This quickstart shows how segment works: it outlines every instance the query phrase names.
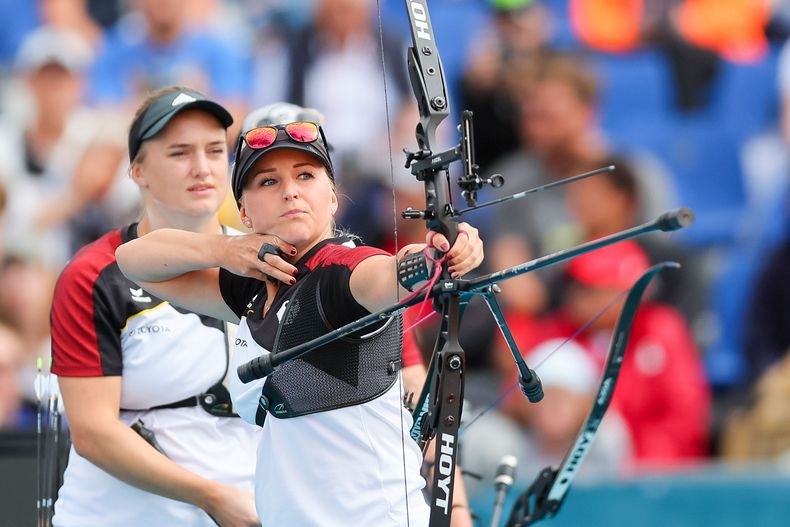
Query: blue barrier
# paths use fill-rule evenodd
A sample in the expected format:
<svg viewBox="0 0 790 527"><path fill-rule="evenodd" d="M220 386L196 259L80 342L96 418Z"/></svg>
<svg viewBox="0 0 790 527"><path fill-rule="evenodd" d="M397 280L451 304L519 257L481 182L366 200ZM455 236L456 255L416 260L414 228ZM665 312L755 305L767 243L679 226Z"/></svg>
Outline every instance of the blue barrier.
<svg viewBox="0 0 790 527"><path fill-rule="evenodd" d="M548 527L616 527L628 525L643 527L786 527L790 522L790 472L784 473L761 471L754 469L740 471L729 468L716 468L693 473L658 476L644 476L632 480L588 485L576 485L570 492L562 508L556 517L538 524ZM493 489L472 500L472 507L481 519L480 525L489 525L494 497ZM515 498L523 489L514 490L510 494L503 517L508 516Z"/></svg>

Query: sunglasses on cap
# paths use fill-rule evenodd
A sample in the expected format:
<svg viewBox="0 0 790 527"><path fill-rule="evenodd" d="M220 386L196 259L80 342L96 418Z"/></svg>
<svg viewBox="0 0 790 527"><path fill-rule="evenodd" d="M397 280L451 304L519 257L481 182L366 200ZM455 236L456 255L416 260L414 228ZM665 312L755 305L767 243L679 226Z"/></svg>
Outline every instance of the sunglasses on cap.
<svg viewBox="0 0 790 527"><path fill-rule="evenodd" d="M322 135L319 127L316 123L305 121L299 121L281 125L265 126L254 128L244 133L242 137L247 146L255 150L259 150L267 148L276 142L280 130L284 130L287 135L294 141L298 143L312 143L320 139Z"/></svg>
<svg viewBox="0 0 790 527"><path fill-rule="evenodd" d="M235 199L240 200L246 174L254 164L268 149L283 148L291 148L303 151L319 159L326 168L329 178L334 181L334 174L325 136L321 127L316 123L309 121L297 121L284 124L260 126L243 133L238 140L232 177L232 187Z"/></svg>

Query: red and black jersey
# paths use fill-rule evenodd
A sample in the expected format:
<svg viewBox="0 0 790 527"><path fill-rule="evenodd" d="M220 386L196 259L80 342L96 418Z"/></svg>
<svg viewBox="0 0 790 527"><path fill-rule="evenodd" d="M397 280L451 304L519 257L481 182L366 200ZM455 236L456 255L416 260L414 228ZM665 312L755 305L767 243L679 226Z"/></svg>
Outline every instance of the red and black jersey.
<svg viewBox="0 0 790 527"><path fill-rule="evenodd" d="M351 274L358 264L367 258L388 253L369 247L355 247L349 239L338 238L320 242L297 263L297 283L290 286L281 283L267 313L262 314L268 297L265 284L259 280L238 276L226 271L220 271L220 290L226 303L241 319L236 347L236 358L251 357L270 352L276 353L312 339L366 316L370 313L354 299L349 286ZM276 417L293 417L360 403L376 397L393 385L402 354L400 317L395 317L336 341L283 365L267 379L262 395ZM257 414L253 422L262 423L259 400L260 390L249 410ZM245 416L245 409L237 407L241 415Z"/></svg>
<svg viewBox="0 0 790 527"><path fill-rule="evenodd" d="M333 327L338 327L370 314L367 310L354 301L348 289L348 279L355 266L371 255L386 255L390 253L371 247L360 247L350 251L354 244L347 239L333 239L330 244L323 242L321 251L311 252L311 256L297 264L298 274L314 270L317 266L328 267L333 266L336 276L324 282L324 288L334 281L343 291L325 291L325 293L338 297L342 296L350 301L339 310L328 314ZM256 279L244 278L220 269L220 289L226 303L240 318L247 316L248 306L252 299L262 307L266 300L266 290L264 284ZM419 349L411 333L406 333L403 339L403 350L402 359L404 367L420 364L422 360ZM274 333L264 331L260 336L266 349L272 349ZM281 290L285 291L288 287L283 284Z"/></svg>
<svg viewBox="0 0 790 527"><path fill-rule="evenodd" d="M226 341L221 321L177 308L149 293L124 276L117 265L114 252L119 245L137 236L137 223L111 232L80 250L62 272L56 285L51 313L53 373L65 377L123 376L121 408L142 409L175 402L202 392L223 378L227 364Z"/></svg>

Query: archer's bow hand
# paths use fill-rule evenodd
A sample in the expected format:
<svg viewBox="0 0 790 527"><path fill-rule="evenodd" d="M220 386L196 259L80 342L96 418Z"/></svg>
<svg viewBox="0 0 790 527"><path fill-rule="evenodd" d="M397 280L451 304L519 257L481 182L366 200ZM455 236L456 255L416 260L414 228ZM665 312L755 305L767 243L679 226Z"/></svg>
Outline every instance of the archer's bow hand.
<svg viewBox="0 0 790 527"><path fill-rule="evenodd" d="M463 222L458 224L458 235L452 247L442 233L429 232L426 238L428 245L446 254L449 272L453 278L459 278L476 268L482 263L484 257L483 242L480 238L478 230L467 223Z"/></svg>

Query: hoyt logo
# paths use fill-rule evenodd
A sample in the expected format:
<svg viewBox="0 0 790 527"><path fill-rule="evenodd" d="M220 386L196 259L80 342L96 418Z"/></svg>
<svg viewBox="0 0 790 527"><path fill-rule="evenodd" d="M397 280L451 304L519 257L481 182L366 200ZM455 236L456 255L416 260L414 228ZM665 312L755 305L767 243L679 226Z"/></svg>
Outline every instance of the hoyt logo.
<svg viewBox="0 0 790 527"><path fill-rule="evenodd" d="M583 460L591 446L596 432L587 430L579 438L571 453L569 460L564 472L567 473L573 473L578 469L582 460Z"/></svg>
<svg viewBox="0 0 790 527"><path fill-rule="evenodd" d="M429 29L427 14L427 12L423 1L410 1L410 7L413 18L413 22L416 30L416 36L421 39L431 41L432 39Z"/></svg>
<svg viewBox="0 0 790 527"><path fill-rule="evenodd" d="M454 451L454 438L451 434L443 433L441 440L441 454L439 460L439 477L438 484L439 490L443 492L444 496L437 496L435 502L436 506L442 508L445 515L447 515L450 501L450 491L449 487L450 479L453 473L454 467L453 453Z"/></svg>

